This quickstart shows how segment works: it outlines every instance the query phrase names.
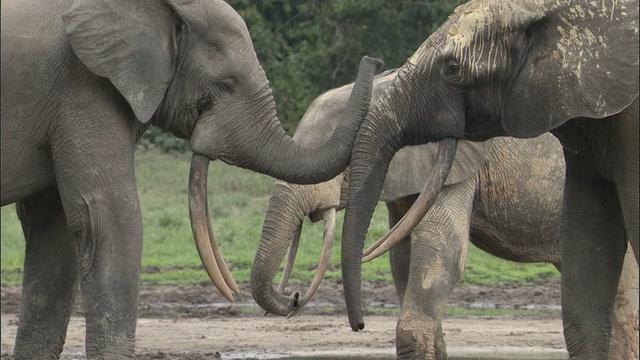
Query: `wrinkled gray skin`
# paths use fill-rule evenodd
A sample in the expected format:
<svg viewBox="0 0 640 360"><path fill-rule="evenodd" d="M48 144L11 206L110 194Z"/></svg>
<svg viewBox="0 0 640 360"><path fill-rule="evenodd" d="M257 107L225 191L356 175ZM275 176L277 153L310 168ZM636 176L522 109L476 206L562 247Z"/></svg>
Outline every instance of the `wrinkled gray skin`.
<svg viewBox="0 0 640 360"><path fill-rule="evenodd" d="M456 139L484 140L503 135L531 138L552 130L564 147L567 168L560 233L562 260L562 302L565 340L572 359L607 359L612 310L625 252L630 243L637 261L639 246L639 208L638 41L638 0L615 1L521 0L508 1L472 0L458 8L440 28L432 34L400 69L394 82L373 106L360 129L352 155L349 194L342 235L342 266L345 297L351 327L355 331L365 328L361 308L361 258L366 232L392 157L401 147L432 142L453 145ZM437 184L443 180L455 146L441 146L444 161L435 165L442 176L434 179ZM424 194L439 194L438 188L425 189ZM418 202L426 208L432 199Z"/></svg>
<svg viewBox="0 0 640 360"><path fill-rule="evenodd" d="M311 183L329 179L342 172L348 163L353 140L369 104L370 84L380 61L364 59L350 110L344 133L332 138L333 145L313 150L295 144L280 126L266 75L258 62L246 25L236 12L221 0L199 1L146 0L142 1L52 0L2 1L2 125L2 205L16 203L26 240L26 250L20 320L15 349L15 359L58 358L62 350L76 288L80 285L86 312L86 350L88 359L133 358L142 242L142 224L134 171L134 143L151 123L190 141L198 181L205 180L208 161L216 159L289 181ZM194 197L204 200L207 187Z"/></svg>
<svg viewBox="0 0 640 360"><path fill-rule="evenodd" d="M441 321L451 289L462 275L466 260L468 240L487 252L504 259L521 262L550 262L560 269L560 252L557 234L563 193L565 165L561 145L550 133L528 140L499 138L483 143L460 141L450 175L435 204L407 238L391 249L391 268L402 310L397 324L396 345L398 359L445 359L447 354L442 332ZM290 306L289 297L273 290L273 281L287 249L304 217L319 220L327 209L344 209L349 178L341 174L330 181L314 185L298 185L276 180L267 211L262 236L253 266L251 280L252 293L258 304L270 313L285 316L296 309ZM423 186L435 158L436 143L402 148L392 159L379 200L385 202L389 213L389 227L393 227L412 205ZM610 359L631 359L637 356L638 333L634 328L638 322L638 267L630 250L626 256L622 279L616 299ZM294 139L309 146L319 146L327 140L337 125L335 120L344 108L353 83L324 93L313 102L297 127ZM391 83L396 74L392 70L375 78L372 98L374 102Z"/></svg>

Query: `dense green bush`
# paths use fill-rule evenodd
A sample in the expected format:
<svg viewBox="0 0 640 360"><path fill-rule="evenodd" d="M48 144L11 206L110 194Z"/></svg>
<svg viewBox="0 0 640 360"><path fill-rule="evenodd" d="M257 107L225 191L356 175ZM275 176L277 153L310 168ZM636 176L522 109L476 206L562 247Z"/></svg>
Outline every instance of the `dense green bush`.
<svg viewBox="0 0 640 360"><path fill-rule="evenodd" d="M354 81L360 59L365 55L377 57L384 60L386 68L400 67L426 38L445 21L447 17L462 0L447 1L441 0L422 1L410 0L261 0L226 0L244 19L251 34L258 57L264 68L269 79L277 105L277 111L284 128L291 134L307 107L314 98L326 90ZM165 134L157 129L151 129L143 138L144 146L154 145L165 151L183 151L189 148L183 141L174 139L169 140L170 134Z"/></svg>

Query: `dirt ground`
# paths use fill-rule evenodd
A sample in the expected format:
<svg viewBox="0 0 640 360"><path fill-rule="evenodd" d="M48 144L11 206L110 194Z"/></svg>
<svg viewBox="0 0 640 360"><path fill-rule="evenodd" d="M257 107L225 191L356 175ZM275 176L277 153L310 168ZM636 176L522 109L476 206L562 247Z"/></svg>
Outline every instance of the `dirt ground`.
<svg viewBox="0 0 640 360"><path fill-rule="evenodd" d="M303 313L289 319L272 316L264 317L251 298L248 284L241 284L242 292L231 305L210 285L190 286L141 286L136 349L136 359L271 359L286 356L357 356L393 358L398 304L393 286L390 282L364 283L363 296L369 301L364 332L352 332L348 326L341 285L337 282L324 282L313 301ZM493 285L489 286L458 285L449 300L449 306L470 309L518 309L515 314L486 316L459 315L446 317L443 326L449 356L459 358L566 359L559 307L560 301L560 287L558 279L530 286ZM20 287L2 287L2 359L10 359L17 327L20 292ZM81 302L77 301L69 329L62 359L84 359L84 322Z"/></svg>

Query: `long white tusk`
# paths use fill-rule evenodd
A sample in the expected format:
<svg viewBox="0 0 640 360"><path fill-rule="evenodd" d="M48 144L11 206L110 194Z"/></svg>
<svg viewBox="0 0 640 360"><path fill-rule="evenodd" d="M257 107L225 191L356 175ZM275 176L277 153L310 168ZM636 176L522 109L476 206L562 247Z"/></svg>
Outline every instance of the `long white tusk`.
<svg viewBox="0 0 640 360"><path fill-rule="evenodd" d="M277 290L280 293L284 291L288 283L296 258L299 245L302 228L302 220L298 226L290 245L288 256L283 273L282 277L279 283Z"/></svg>
<svg viewBox="0 0 640 360"><path fill-rule="evenodd" d="M402 219L379 240L364 252L365 256L362 258L362 262L368 262L380 256L390 249L403 239L410 233L429 210L436 200L449 173L457 147L457 139L449 138L440 141L435 162L435 169L431 172L421 193L412 206Z"/></svg>
<svg viewBox="0 0 640 360"><path fill-rule="evenodd" d="M215 259L216 262L219 266L221 273L226 284L231 290L238 294L240 293L240 290L224 259L215 239L210 221L207 221L209 238ZM207 212L207 219L211 219L210 218Z"/></svg>
<svg viewBox="0 0 640 360"><path fill-rule="evenodd" d="M209 159L200 155L194 154L192 158L189 180L189 209L191 221L191 225L198 252L204 267L213 283L223 296L230 301L234 301L233 297L229 289L228 284L218 264L217 259L222 257L215 241L211 236L213 235L208 215L207 204L207 179ZM227 272L230 272L222 260L223 266ZM231 283L235 284L235 280Z"/></svg>

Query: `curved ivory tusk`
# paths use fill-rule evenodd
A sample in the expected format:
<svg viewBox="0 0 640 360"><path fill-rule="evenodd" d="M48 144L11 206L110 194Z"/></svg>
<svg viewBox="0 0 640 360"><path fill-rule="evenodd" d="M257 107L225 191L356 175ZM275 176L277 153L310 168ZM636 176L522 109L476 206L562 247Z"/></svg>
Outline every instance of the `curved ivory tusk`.
<svg viewBox="0 0 640 360"><path fill-rule="evenodd" d="M388 237L389 233L391 233L391 228L386 234L369 247L363 251L363 256L365 256L365 257L370 254L378 248L385 242Z"/></svg>
<svg viewBox="0 0 640 360"><path fill-rule="evenodd" d="M297 309L291 312L287 316L288 319L298 313L300 309L313 298L328 268L335 236L336 220L336 208L329 208L324 213L323 246L321 256L317 268L316 273L309 287L303 297L298 302Z"/></svg>
<svg viewBox="0 0 640 360"><path fill-rule="evenodd" d="M215 256L213 245L217 250L217 246L213 238L209 238L212 234L211 227L209 220L207 206L207 179L209 159L201 155L193 154L189 178L189 210L192 230L196 244L197 249L204 267L213 283L223 296L230 301L234 301L225 279L216 260L221 255Z"/></svg>
<svg viewBox="0 0 640 360"><path fill-rule="evenodd" d="M218 246L217 246L210 221L207 221L208 229L208 233L212 249L215 259L216 264L218 264L220 271L225 282L228 287L233 291L238 294L241 292L227 265ZM209 215L207 210L206 217L208 219L210 219Z"/></svg>
<svg viewBox="0 0 640 360"><path fill-rule="evenodd" d="M297 230L291 242L288 255L287 261L284 269L283 274L276 291L280 293L284 291L288 283L296 258L299 245L302 228L302 220L297 228Z"/></svg>
<svg viewBox="0 0 640 360"><path fill-rule="evenodd" d="M457 139L451 138L447 138L439 142L438 150L435 162L435 169L430 173L425 186L413 205L400 221L379 240L364 252L366 256L362 258L362 262L367 262L372 260L383 254L394 246L408 235L429 210L437 198L447 177L455 156L457 145Z"/></svg>

